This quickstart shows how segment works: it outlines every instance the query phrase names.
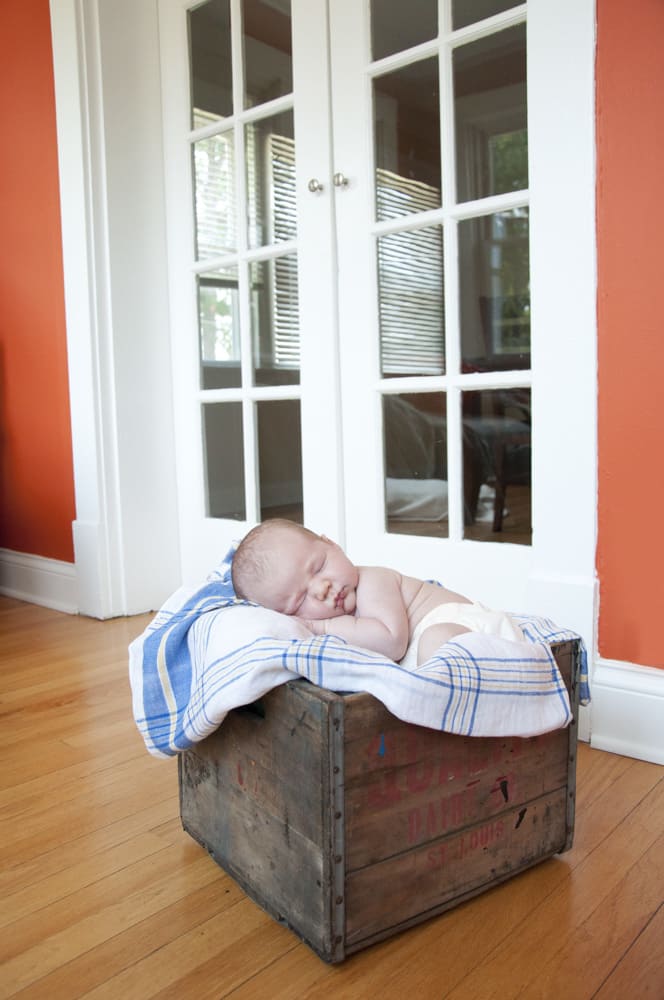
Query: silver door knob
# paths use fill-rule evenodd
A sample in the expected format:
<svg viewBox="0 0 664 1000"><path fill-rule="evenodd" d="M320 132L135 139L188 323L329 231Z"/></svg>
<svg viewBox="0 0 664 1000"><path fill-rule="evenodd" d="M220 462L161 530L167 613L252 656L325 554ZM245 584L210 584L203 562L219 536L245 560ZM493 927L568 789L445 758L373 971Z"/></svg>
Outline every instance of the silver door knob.
<svg viewBox="0 0 664 1000"><path fill-rule="evenodd" d="M349 182L347 177L343 173L338 172L333 175L333 182L336 187L347 187Z"/></svg>
<svg viewBox="0 0 664 1000"><path fill-rule="evenodd" d="M317 193L323 191L323 185L317 178L311 178L308 183L308 190L313 193Z"/></svg>

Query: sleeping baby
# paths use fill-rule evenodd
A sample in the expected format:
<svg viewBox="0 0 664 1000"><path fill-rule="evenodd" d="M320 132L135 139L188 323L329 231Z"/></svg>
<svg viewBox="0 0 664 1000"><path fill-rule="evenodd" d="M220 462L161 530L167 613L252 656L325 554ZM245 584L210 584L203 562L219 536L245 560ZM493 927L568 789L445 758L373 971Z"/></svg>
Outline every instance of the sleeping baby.
<svg viewBox="0 0 664 1000"><path fill-rule="evenodd" d="M455 636L469 631L486 633L518 641L525 639L521 630L507 613L491 610L439 585L408 576L389 568L355 566L336 543L292 521L276 518L264 521L249 532L238 546L231 567L233 585L237 596L281 613L298 617L314 634L339 636L351 644L368 648L408 667L425 662L446 642Z"/></svg>

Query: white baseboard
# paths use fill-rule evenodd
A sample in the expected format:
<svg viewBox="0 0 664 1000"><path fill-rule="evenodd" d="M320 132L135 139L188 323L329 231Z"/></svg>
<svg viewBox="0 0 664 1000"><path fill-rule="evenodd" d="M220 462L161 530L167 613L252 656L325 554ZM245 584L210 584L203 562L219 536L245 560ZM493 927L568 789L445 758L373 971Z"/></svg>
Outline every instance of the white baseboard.
<svg viewBox="0 0 664 1000"><path fill-rule="evenodd" d="M645 667L624 662L597 659L592 676L591 731L591 747L664 765L664 669Z"/></svg>
<svg viewBox="0 0 664 1000"><path fill-rule="evenodd" d="M76 570L74 564L53 559L20 553L0 548L0 593L13 598L40 605L70 614L78 613Z"/></svg>

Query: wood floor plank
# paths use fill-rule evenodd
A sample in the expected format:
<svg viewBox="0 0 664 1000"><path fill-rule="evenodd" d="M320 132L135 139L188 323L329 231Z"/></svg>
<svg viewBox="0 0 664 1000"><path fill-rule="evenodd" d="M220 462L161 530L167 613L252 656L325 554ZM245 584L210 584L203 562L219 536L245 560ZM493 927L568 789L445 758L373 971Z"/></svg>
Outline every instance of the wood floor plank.
<svg viewBox="0 0 664 1000"><path fill-rule="evenodd" d="M615 963L615 955L627 952L637 939L642 927L647 926L664 902L664 832L623 876L593 912L574 931L555 955L542 967L534 970L527 988L527 994L535 1000L547 1000L551 997L564 995L571 1000L582 1000L590 992L593 996L610 974Z"/></svg>
<svg viewBox="0 0 664 1000"><path fill-rule="evenodd" d="M152 856L164 850L163 839L143 833L103 852L98 852L89 858L74 864L3 897L3 905L0 911L0 927L30 916L37 911L76 894L80 899L80 891L106 877L139 862L143 863Z"/></svg>
<svg viewBox="0 0 664 1000"><path fill-rule="evenodd" d="M114 744L105 741L103 732L98 732L99 740L95 744L85 749L76 749L62 740L34 741L3 754L3 788L7 790L30 781L61 772L63 768L90 765L94 767L99 762L104 763L111 751L122 746L129 755L134 756L146 752L138 734L133 728L128 727L122 740Z"/></svg>
<svg viewBox="0 0 664 1000"><path fill-rule="evenodd" d="M664 948L661 944L664 940L664 903L661 903L656 913L607 977L595 996L595 1000L625 1000L628 996L637 997L641 1000L660 1000L664 995Z"/></svg>
<svg viewBox="0 0 664 1000"><path fill-rule="evenodd" d="M180 942L183 936L241 900L245 900L244 894L231 879L222 877L206 884L178 899L158 912L114 935L27 986L13 995L22 1000L53 1000L61 997L65 1000L76 1000L152 955L158 955L163 947L171 942Z"/></svg>
<svg viewBox="0 0 664 1000"><path fill-rule="evenodd" d="M177 800L171 796L106 826L77 837L74 830L71 839L59 843L42 853L37 849L21 857L13 864L3 868L0 874L0 892L9 894L16 891L22 886L28 886L68 867L80 860L107 851L141 833L151 834L154 829L178 816Z"/></svg>
<svg viewBox="0 0 664 1000"><path fill-rule="evenodd" d="M125 788L136 778L148 775L160 781L165 773L159 762L149 757L137 747L128 752L127 747L120 747L117 752L97 759L83 761L58 771L58 799L61 803L118 782L125 782ZM8 825L27 814L40 812L52 787L52 778L48 775L43 775L0 792L0 824L6 821ZM113 763L108 763L109 757Z"/></svg>
<svg viewBox="0 0 664 1000"><path fill-rule="evenodd" d="M111 697L115 685L104 684L90 697L86 697L84 691L77 697L69 695L64 706L62 698L49 698L34 706L29 711L17 712L12 715L3 715L3 722L6 727L4 738L0 739L0 750L10 747L17 749L22 748L34 741L35 732L39 732L41 738L58 739L82 731L89 731L91 725L106 726L109 722L126 721L127 705L117 704Z"/></svg>
<svg viewBox="0 0 664 1000"><path fill-rule="evenodd" d="M617 782L621 782L626 773L634 763L632 759L609 753L598 753L594 751L586 744L581 743L579 747L577 766L577 789L576 802L577 808L582 814L591 810L593 803L609 788Z"/></svg>
<svg viewBox="0 0 664 1000"><path fill-rule="evenodd" d="M70 894L56 898L45 906L7 923L0 938L0 961L5 961L45 940L49 935L58 934L104 908L121 902L130 894L148 890L152 885L165 883L172 873L174 879L186 879L188 869L195 865L202 867L206 859L196 848L195 844L185 842L171 847L162 847L151 856L149 865L144 863L142 858L126 865L79 888L75 895Z"/></svg>
<svg viewBox="0 0 664 1000"><path fill-rule="evenodd" d="M126 1000L144 1000L165 994L177 997L200 997L195 984L203 991L214 988L217 997L246 979L249 964L256 965L258 956L261 965L268 965L277 956L293 945L289 932L244 898L229 908L170 943L112 979L86 994L86 1000L115 1000L118 996Z"/></svg>
<svg viewBox="0 0 664 1000"><path fill-rule="evenodd" d="M157 913L176 900L210 883L210 868L207 858L198 857L189 863L171 861L167 874L161 874L163 866L159 864L156 878L154 858L148 870L134 871L133 891L118 898L113 895L109 903L104 902L104 885L109 879L102 880L98 885L99 894L95 909L74 923L68 922L63 915L59 923L67 923L49 934L48 912L43 914L42 922L33 921L31 928L11 924L4 932L11 937L3 952L16 946L18 934L12 932L15 926L23 933L23 938L35 938L35 925L40 927L34 944L25 946L4 963L0 997L8 997L62 965L102 944L109 938Z"/></svg>
<svg viewBox="0 0 664 1000"><path fill-rule="evenodd" d="M125 787L114 785L100 792L96 801L87 796L81 796L62 805L54 804L50 809L47 804L44 810L31 816L14 830L9 832L3 846L4 863L9 864L16 860L44 853L63 841L73 828L81 835L106 826L109 822L128 817L143 808L172 796L172 790L166 783L145 781L129 790Z"/></svg>
<svg viewBox="0 0 664 1000"><path fill-rule="evenodd" d="M151 833L161 839L166 843L172 843L179 838L186 835L183 833L181 820L178 814L177 816L152 829Z"/></svg>
<svg viewBox="0 0 664 1000"><path fill-rule="evenodd" d="M110 770L126 761L145 758L145 747L138 737L114 747L104 747L102 752L79 761L66 768L61 768L58 776L64 783L73 782L90 774L99 773ZM0 791L0 809L35 792L43 794L52 789L52 780L47 773L42 772L30 777L21 776L21 780L16 784L8 784L4 777ZM163 766L164 762L154 760Z"/></svg>

